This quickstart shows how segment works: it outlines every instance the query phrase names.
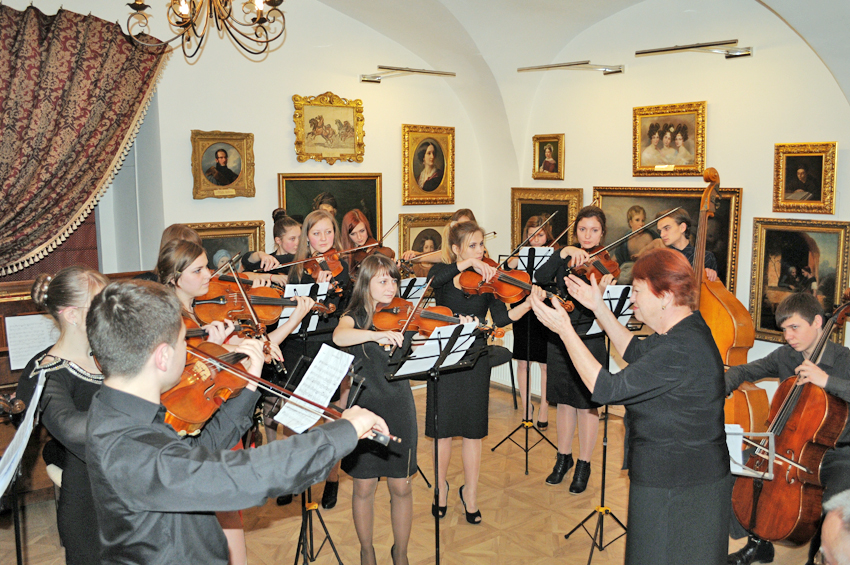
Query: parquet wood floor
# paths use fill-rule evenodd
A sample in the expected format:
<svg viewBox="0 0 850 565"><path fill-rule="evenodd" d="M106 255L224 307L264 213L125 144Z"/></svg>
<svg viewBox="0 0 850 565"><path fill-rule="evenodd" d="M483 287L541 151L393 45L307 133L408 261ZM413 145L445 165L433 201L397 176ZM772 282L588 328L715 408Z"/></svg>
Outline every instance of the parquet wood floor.
<svg viewBox="0 0 850 565"><path fill-rule="evenodd" d="M448 516L441 521L441 562L449 565L587 563L591 545L590 537L581 529L566 540L563 536L600 504L602 441L601 429L592 462L592 474L587 492L577 496L569 495L568 488L571 473L558 487L546 486L544 481L554 463L555 451L543 442L529 453L529 474L525 475L525 456L518 446L506 441L495 453L490 449L520 423L520 411L514 411L509 393L493 388L490 407L490 436L484 440L479 500L484 522L477 526L466 524L458 494L463 478L458 440L449 471L450 490ZM273 500L264 506L244 511L250 565L293 564L300 523L300 504L297 498L290 506L278 507ZM25 513L26 565L58 565L64 563L64 553L59 545L54 503L50 501L28 506ZM430 512L432 493L418 475L414 480L414 529L408 554L412 565L434 563L434 522ZM351 518L351 480L343 476L337 508L321 512L344 564L358 565L359 547ZM623 427L620 418L612 417L609 427L609 454L606 494L606 504L621 521L627 522L628 477L619 467L622 460ZM392 542L389 515L389 497L385 483L380 483L376 497L375 544L379 564L391 564L389 553ZM10 513L0 514L0 563L14 564L14 540ZM625 540L620 538L603 551L594 553L592 564L623 563ZM806 560L806 548L777 547L776 565L802 565ZM433 476L430 441L421 439L419 461L430 482ZM609 517L604 522L604 543L608 542L623 531ZM424 427L424 390L416 390L415 395L421 431ZM315 563L319 565L335 563L332 552L325 546ZM550 413L551 428L545 433L555 441L554 408ZM520 444L524 444L525 433L522 429L513 436ZM592 533L598 519L594 517L586 523ZM743 541L729 541L733 551L743 545ZM322 497L320 485L314 488L314 499ZM537 433L531 432L529 438L532 443ZM681 565L687 565L687 556L683 556Z"/></svg>

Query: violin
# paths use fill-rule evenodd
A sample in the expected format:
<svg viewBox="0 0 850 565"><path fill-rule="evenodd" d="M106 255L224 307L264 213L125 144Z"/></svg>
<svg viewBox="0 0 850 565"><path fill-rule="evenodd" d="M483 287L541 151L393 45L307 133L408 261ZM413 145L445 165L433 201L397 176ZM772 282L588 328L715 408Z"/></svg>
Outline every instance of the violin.
<svg viewBox="0 0 850 565"><path fill-rule="evenodd" d="M195 299L193 305L194 314L204 325L216 320L227 320L235 321L251 318L250 308L255 311L259 323L268 325L276 322L280 317L284 307L294 307L298 305L294 299L282 298L278 290L268 287L250 288L250 279L239 279L251 305L246 304L241 293L235 285L234 279L225 275L210 281L209 291L204 295ZM311 310L326 315L333 313L336 309L335 305L316 302Z"/></svg>
<svg viewBox="0 0 850 565"><path fill-rule="evenodd" d="M187 344L196 347L203 343L209 334L206 329L201 327L197 322L184 314L183 319L186 329L186 333L185 337ZM234 324L234 334L244 338L256 338L264 331L265 327L255 328L248 324Z"/></svg>
<svg viewBox="0 0 850 565"><path fill-rule="evenodd" d="M529 273L518 270L510 270L497 269L497 276L489 281L484 281L482 275L472 270L467 270L461 273L459 281L461 288L465 293L475 295L485 293L492 293L501 301L507 304L514 304L525 298L530 292L532 287ZM557 294L550 292L546 292L546 296L551 300L558 300L566 311L570 312L574 310L573 302ZM482 260L490 266L497 267L496 263L488 258Z"/></svg>
<svg viewBox="0 0 850 565"><path fill-rule="evenodd" d="M616 279L620 273L620 269L616 260L611 257L607 250L608 247L597 246L586 251L591 255L587 262L568 270L568 273L572 273L589 279L591 275L595 275L598 282L604 275L611 274Z"/></svg>
<svg viewBox="0 0 850 565"><path fill-rule="evenodd" d="M460 323L458 318L448 307L438 306L425 308L415 307L411 302L396 296L389 304L379 306L373 317L373 325L380 331L392 331L413 330L428 338L436 328ZM491 333L497 338L504 337L504 330L500 328L494 328L490 326L479 325L478 329Z"/></svg>
<svg viewBox="0 0 850 565"><path fill-rule="evenodd" d="M367 242L367 244L373 243L378 245L372 247L358 250L352 253L350 257L350 262L352 266L352 272L357 270L364 259L375 253L383 255L391 259L395 259L395 252L390 248L382 246L375 240L370 238Z"/></svg>
<svg viewBox="0 0 850 565"><path fill-rule="evenodd" d="M322 406L261 378L252 375L234 364L246 356L241 353L230 353L220 346L208 343L201 348L187 347L187 365L177 385L161 395L161 401L167 412L165 419L180 435L196 435L207 421L212 417L223 402L238 395L249 382L256 383L258 388L284 399L296 399L303 410L319 412L325 419L334 420L342 417L341 413L328 407ZM400 438L373 430L374 435L370 438L386 446L390 441L401 443Z"/></svg>

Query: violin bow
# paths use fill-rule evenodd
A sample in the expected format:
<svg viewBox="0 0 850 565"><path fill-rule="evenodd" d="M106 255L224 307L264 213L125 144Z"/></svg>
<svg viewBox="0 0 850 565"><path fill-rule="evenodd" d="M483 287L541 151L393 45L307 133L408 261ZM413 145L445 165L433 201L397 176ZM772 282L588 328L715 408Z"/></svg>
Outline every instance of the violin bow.
<svg viewBox="0 0 850 565"><path fill-rule="evenodd" d="M216 270L211 276L213 278L219 276L229 267L232 273L233 269L233 266L238 263L241 259L242 253L238 251L229 262L223 265Z"/></svg>
<svg viewBox="0 0 850 565"><path fill-rule="evenodd" d="M530 235L521 243L517 246L505 260L503 263L503 267L508 270L508 261L518 253L523 246L524 246L535 236L543 229L546 224L550 222L555 215L559 212L556 210L553 214L549 215L545 221Z"/></svg>
<svg viewBox="0 0 850 565"><path fill-rule="evenodd" d="M271 274L281 274L283 269L295 265L304 263L316 259L316 255L300 260L287 263L266 271ZM377 242L370 244L354 248L349 250L339 251L335 252L340 255L346 254L363 249L374 247L381 244Z"/></svg>

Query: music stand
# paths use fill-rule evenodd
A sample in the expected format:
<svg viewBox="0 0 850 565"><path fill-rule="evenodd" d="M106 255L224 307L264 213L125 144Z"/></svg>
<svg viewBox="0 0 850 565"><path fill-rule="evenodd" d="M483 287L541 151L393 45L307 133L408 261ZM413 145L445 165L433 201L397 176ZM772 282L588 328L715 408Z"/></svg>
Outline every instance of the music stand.
<svg viewBox="0 0 850 565"><path fill-rule="evenodd" d="M587 564L591 563L595 549L602 551L617 540L626 535L627 528L605 504L605 495L607 460L609 407L605 404L603 413L602 470L600 496L600 503L578 524L564 536L566 540L581 527L591 537L592 543ZM631 311L629 299L632 287L628 285L611 285L605 289L603 299L622 325L626 326L631 315ZM612 539L608 543L604 543L604 516L610 516L624 531L618 536ZM605 369L610 368L610 340L606 337L606 356ZM595 516L597 517L597 522L593 533L591 533L584 524ZM603 332L595 320L588 331L588 335Z"/></svg>
<svg viewBox="0 0 850 565"><path fill-rule="evenodd" d="M517 427L491 449L491 453L504 443L509 440L520 448L525 453L525 475L529 475L528 466L529 460L528 453L541 442L546 441L551 447L557 451L557 447L542 432L535 424L532 417L530 381L531 361L527 360L527 366L525 379L526 383L526 394L523 419ZM519 261L516 269L528 272L532 283L534 280L534 274L539 266L553 254L554 250L550 248L522 247L518 256ZM525 429L525 446L520 445L512 436L521 429ZM530 320L526 325L525 339L527 356L530 357ZM534 430L540 437L534 444L529 447L529 430ZM536 253L542 249L549 249L549 254ZM519 336L514 334L514 344ZM530 311L527 315L534 316Z"/></svg>
<svg viewBox="0 0 850 565"><path fill-rule="evenodd" d="M402 380L425 380L433 383L434 408L433 412L434 434L434 503L439 506L440 485L439 480L439 458L437 445L438 437L438 388L440 377L444 374L453 373L474 366L481 354L486 351L486 345L470 351L476 333L480 330L474 329L475 323L438 327L427 341L437 348L437 355L429 355L423 344L422 348L424 353L420 355L403 351L399 360L390 360L390 367L398 367L384 376L391 382ZM440 518L435 515L435 564L440 565ZM465 339L461 340L462 335Z"/></svg>

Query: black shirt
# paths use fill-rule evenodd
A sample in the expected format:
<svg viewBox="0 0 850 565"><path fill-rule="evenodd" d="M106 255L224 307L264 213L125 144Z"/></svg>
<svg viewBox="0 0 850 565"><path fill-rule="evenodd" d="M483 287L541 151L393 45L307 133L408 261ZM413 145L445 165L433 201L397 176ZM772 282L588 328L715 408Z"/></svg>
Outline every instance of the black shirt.
<svg viewBox="0 0 850 565"><path fill-rule="evenodd" d="M704 267L713 270L717 273L718 267L716 258L712 252L706 250L704 262ZM694 262L695 250L694 246L689 243L684 249L677 249L673 247L670 248L675 249L684 255L688 260L692 267Z"/></svg>
<svg viewBox="0 0 850 565"><path fill-rule="evenodd" d="M623 356L628 366L614 375L601 368L592 396L594 402L605 404L624 404L627 408L630 426L629 437L629 473L632 481L643 486L671 488L713 483L729 473L729 456L725 441L723 364L710 330L699 313L694 312L663 335L653 334L642 340L633 337Z"/></svg>
<svg viewBox="0 0 850 565"><path fill-rule="evenodd" d="M198 436L181 438L164 420L165 407L105 386L94 397L89 411L86 454L101 533L103 563L140 564L170 563L228 564L227 542L214 512L236 510L264 504L266 498L302 491L326 476L333 463L354 449L358 440L353 426L348 421L337 421L306 433L254 449L228 450L251 425L251 415L260 393L245 391L224 403Z"/></svg>

